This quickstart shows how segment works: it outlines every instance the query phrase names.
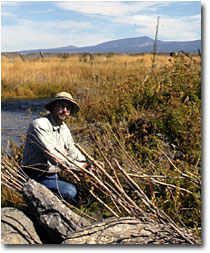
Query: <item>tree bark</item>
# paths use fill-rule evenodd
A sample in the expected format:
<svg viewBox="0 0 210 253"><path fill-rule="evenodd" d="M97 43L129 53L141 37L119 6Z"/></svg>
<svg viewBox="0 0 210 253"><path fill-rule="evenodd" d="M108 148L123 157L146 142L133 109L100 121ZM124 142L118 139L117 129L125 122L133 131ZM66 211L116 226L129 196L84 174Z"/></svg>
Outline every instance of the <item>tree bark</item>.
<svg viewBox="0 0 210 253"><path fill-rule="evenodd" d="M122 217L120 218L111 218L95 223L76 232L70 233L67 238L63 241L63 244L181 244L188 243L168 225L164 224L150 223L144 223L137 219L132 217Z"/></svg>
<svg viewBox="0 0 210 253"><path fill-rule="evenodd" d="M33 224L31 220L21 211L11 207L3 207L1 210L1 243L4 244L41 244L40 238L37 234Z"/></svg>
<svg viewBox="0 0 210 253"><path fill-rule="evenodd" d="M70 232L76 231L84 226L90 225L90 222L80 216L76 214L72 211L64 204L63 204L61 200L53 194L53 192L48 189L44 186L33 180L29 180L23 187L23 194L24 198L28 205L29 214L41 227L49 238L52 243L60 243L68 236Z"/></svg>

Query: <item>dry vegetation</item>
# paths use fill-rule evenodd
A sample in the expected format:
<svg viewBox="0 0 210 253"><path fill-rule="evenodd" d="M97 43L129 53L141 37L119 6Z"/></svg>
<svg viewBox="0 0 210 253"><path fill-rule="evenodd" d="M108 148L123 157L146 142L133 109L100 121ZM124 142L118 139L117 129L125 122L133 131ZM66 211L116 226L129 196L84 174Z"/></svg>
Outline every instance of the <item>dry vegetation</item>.
<svg viewBox="0 0 210 253"><path fill-rule="evenodd" d="M194 229L198 235L201 224L201 88L201 62L199 57L190 58L182 55L176 57L162 56L157 56L155 60L155 67L151 68L153 55L96 55L82 54L73 56L63 55L63 57L50 57L34 60L17 58L13 59L2 57L2 100L10 97L31 98L50 97L62 90L72 93L78 100L81 106L81 112L77 115L77 119L73 118L68 121L77 142L93 156L106 162L106 169L123 187L130 198L145 211L149 210L135 193L135 190L120 173L116 162L110 166L109 161L117 161L143 191L153 204L172 218L178 225ZM113 210L120 215L126 215L125 211L117 210L112 201L88 180L81 183L79 195L80 201L80 210L95 217L106 217L113 214L91 195L84 190L89 188ZM17 206L21 197L3 187L2 196L2 205L9 205L8 198L13 200ZM12 154L17 162L21 162L23 146L19 147L12 145ZM67 180L74 180L64 173L63 177ZM11 158L3 154L11 163Z"/></svg>
<svg viewBox="0 0 210 253"><path fill-rule="evenodd" d="M77 94L81 92L81 89L94 89L95 92L104 92L110 89L114 91L124 84L131 76L135 76L142 80L150 69L152 55L138 56L117 55L103 56L104 55L91 57L89 54L83 54L78 56L64 57L50 57L33 61L24 60L19 57L17 57L11 60L5 57L2 57L2 98L13 97L48 97L62 89L71 91L73 94ZM157 64L159 67L171 64L168 59L171 57L163 56L159 56L157 59ZM171 58L173 62L175 60Z"/></svg>

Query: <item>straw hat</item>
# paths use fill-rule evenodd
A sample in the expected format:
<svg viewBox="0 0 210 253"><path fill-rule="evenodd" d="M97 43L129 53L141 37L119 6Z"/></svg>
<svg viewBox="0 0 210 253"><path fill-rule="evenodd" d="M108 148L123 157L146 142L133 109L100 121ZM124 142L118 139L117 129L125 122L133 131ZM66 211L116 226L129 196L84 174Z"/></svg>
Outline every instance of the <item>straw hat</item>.
<svg viewBox="0 0 210 253"><path fill-rule="evenodd" d="M71 111L71 115L76 113L79 112L80 108L78 104L73 100L73 98L70 93L65 92L61 92L57 94L56 95L52 101L45 105L46 109L51 112L52 112L53 107L53 103L60 100L64 100L70 102L71 106L72 106Z"/></svg>

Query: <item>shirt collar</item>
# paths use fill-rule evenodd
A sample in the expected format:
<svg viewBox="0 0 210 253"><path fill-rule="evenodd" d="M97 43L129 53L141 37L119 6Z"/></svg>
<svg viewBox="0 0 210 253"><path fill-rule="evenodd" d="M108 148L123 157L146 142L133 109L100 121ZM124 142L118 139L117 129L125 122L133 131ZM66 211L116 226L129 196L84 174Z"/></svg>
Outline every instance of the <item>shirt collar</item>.
<svg viewBox="0 0 210 253"><path fill-rule="evenodd" d="M52 112L51 114L50 112L49 119L52 125L54 131L58 131L56 130L61 129L64 127L64 122L61 122L63 123L59 126L58 126L53 117Z"/></svg>

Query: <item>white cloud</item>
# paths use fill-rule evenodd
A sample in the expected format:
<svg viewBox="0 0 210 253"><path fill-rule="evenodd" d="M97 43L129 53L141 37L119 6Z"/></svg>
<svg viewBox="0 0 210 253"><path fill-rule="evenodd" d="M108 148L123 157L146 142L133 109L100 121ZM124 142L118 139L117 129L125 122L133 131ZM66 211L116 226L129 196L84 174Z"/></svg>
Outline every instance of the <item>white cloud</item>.
<svg viewBox="0 0 210 253"><path fill-rule="evenodd" d="M1 1L1 6L12 6L12 7L21 5L22 3L18 1Z"/></svg>
<svg viewBox="0 0 210 253"><path fill-rule="evenodd" d="M159 8L164 6L168 6L172 3L169 1L161 1L163 2L155 1L124 2L112 1L108 2L94 1L81 2L75 1L71 2L62 2L56 3L57 6L66 10L76 11L77 12L88 15L100 15L110 21L114 23L131 25L135 25L137 31L140 35L138 36L142 36L146 35L154 39L157 20L157 16L160 15L159 37L163 40L195 40L201 38L200 32L201 28L201 24L200 15L193 16L189 17L173 17L159 14Z"/></svg>
<svg viewBox="0 0 210 253"><path fill-rule="evenodd" d="M199 31L201 30L201 19L200 15L198 15L187 17L179 17L181 18L162 16L160 14L158 37L164 40L171 40L182 41L187 40L185 41L200 39L200 35ZM157 19L157 15L138 15L128 16L113 18L114 23L115 22L132 25L136 25L136 30L140 35L145 35L154 38L156 29Z"/></svg>
<svg viewBox="0 0 210 253"><path fill-rule="evenodd" d="M22 6L22 2L16 1L1 1L1 16L4 17L8 17L15 16L16 7L20 6L21 4Z"/></svg>
<svg viewBox="0 0 210 253"><path fill-rule="evenodd" d="M13 14L9 12L1 12L1 16L13 16Z"/></svg>
<svg viewBox="0 0 210 253"><path fill-rule="evenodd" d="M200 39L201 23L201 18L198 14L196 16L176 18L173 18L163 17L161 22L160 23L159 35L166 40L186 41L191 40L195 40Z"/></svg>
<svg viewBox="0 0 210 253"><path fill-rule="evenodd" d="M143 1L135 2L128 2L110 1L106 2L96 1L89 1L85 2L75 1L70 1L66 2L57 2L56 5L61 8L67 10L75 11L80 13L92 15L114 16L121 16L146 10L150 7L152 7L153 11L155 11L157 6L158 7L168 5L167 2L152 2L148 1L142 2Z"/></svg>
<svg viewBox="0 0 210 253"><path fill-rule="evenodd" d="M39 49L59 47L71 45L80 46L91 45L100 43L107 39L99 33L98 37L94 34L85 34L85 31L91 26L88 22L76 22L71 20L61 21L54 21L42 22L32 21L25 19L21 19L23 20L18 20L17 24L8 26L2 24L2 33L3 35L1 41L2 51L12 51L34 49ZM83 37L81 37L81 33L86 35ZM84 37L86 38L84 42Z"/></svg>
<svg viewBox="0 0 210 253"><path fill-rule="evenodd" d="M51 26L51 25L56 29L68 29L72 30L73 29L74 31L78 31L86 28L90 28L91 26L92 25L88 22L76 22L72 20L68 20L64 21L55 22L50 22L46 23L47 26Z"/></svg>
<svg viewBox="0 0 210 253"><path fill-rule="evenodd" d="M49 13L53 11L53 9L48 9L46 10L36 10L38 11L34 10L31 10L30 13L35 14L40 14Z"/></svg>

